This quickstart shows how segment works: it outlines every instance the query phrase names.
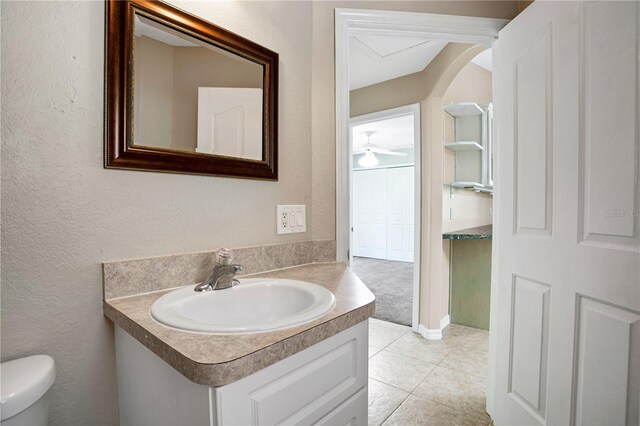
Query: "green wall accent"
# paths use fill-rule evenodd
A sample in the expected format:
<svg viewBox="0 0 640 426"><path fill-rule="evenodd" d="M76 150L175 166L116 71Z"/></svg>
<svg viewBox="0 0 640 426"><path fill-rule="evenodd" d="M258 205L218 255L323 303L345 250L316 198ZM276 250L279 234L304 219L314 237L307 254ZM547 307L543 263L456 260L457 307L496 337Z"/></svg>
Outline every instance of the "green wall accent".
<svg viewBox="0 0 640 426"><path fill-rule="evenodd" d="M450 285L450 318L452 323L487 330L489 329L490 292L491 270L491 240L452 240L451 244Z"/></svg>

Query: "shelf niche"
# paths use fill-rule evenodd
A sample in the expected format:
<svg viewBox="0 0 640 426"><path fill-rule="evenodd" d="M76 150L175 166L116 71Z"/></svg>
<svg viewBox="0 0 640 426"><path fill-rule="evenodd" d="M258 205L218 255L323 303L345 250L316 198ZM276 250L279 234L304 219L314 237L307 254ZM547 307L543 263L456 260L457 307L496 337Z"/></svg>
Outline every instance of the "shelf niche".
<svg viewBox="0 0 640 426"><path fill-rule="evenodd" d="M466 102L446 105L443 110L453 118L453 141L445 144L444 148L454 154L454 164L453 173L445 174L445 181L452 181L446 185L455 188L462 188L484 193L492 193L492 187L485 184L489 181L485 178L487 167L486 161L487 157L486 148L490 142L487 138L487 112L491 106L484 108L473 102Z"/></svg>

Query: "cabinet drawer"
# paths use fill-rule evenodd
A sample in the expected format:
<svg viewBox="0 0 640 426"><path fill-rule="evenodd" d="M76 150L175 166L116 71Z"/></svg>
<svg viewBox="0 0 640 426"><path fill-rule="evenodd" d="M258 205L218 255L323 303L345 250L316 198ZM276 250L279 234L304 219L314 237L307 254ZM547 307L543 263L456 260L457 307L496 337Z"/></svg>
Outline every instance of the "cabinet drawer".
<svg viewBox="0 0 640 426"><path fill-rule="evenodd" d="M321 426L325 425L330 426L366 426L368 423L368 388L362 389L355 395L319 421L318 421L317 425Z"/></svg>
<svg viewBox="0 0 640 426"><path fill-rule="evenodd" d="M216 400L219 411L219 425L239 424L265 425L284 424L308 424L315 423L367 385L367 323L364 322L353 327L261 371L232 384L216 389Z"/></svg>

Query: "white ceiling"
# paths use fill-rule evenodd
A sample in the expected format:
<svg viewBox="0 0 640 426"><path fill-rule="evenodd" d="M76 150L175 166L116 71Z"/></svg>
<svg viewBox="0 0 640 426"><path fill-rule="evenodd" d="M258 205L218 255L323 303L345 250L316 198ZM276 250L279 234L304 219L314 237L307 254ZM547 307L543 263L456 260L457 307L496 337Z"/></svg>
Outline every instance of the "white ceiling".
<svg viewBox="0 0 640 426"><path fill-rule="evenodd" d="M353 90L406 75L421 71L430 63L445 46L448 42L431 40L421 37L374 35L358 35L350 37L350 49L349 68L350 90Z"/></svg>
<svg viewBox="0 0 640 426"><path fill-rule="evenodd" d="M365 132L371 131L375 132L370 136L370 142L378 147L393 150L405 148L409 148L414 146L414 130L413 115L407 115L353 126L353 151L357 151L361 149L362 145L367 143L367 137Z"/></svg>
<svg viewBox="0 0 640 426"><path fill-rule="evenodd" d="M492 72L492 49L490 48L485 50L472 59L472 62L490 72Z"/></svg>

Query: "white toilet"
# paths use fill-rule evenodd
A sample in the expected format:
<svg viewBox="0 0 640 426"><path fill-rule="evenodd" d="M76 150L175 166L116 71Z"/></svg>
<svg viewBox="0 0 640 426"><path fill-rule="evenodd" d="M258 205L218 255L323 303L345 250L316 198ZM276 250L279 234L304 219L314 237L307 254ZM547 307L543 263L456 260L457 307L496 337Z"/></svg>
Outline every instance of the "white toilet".
<svg viewBox="0 0 640 426"><path fill-rule="evenodd" d="M0 406L0 425L5 426L26 425L39 426L48 424L49 404L48 392L55 380L55 369L54 360L48 355L36 355L5 362L0 364L0 391L1 395Z"/></svg>

